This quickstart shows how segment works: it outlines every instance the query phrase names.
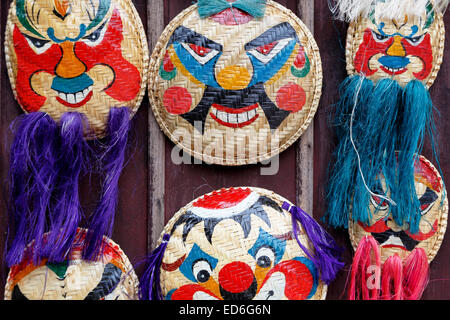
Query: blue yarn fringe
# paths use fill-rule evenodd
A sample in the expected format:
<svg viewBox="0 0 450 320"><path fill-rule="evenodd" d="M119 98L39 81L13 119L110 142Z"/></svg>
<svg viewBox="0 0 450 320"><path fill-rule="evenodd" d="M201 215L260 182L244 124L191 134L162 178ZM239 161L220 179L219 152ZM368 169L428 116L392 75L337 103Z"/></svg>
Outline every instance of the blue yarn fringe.
<svg viewBox="0 0 450 320"><path fill-rule="evenodd" d="M347 78L340 87L340 99L336 106L333 124L338 140L338 144L334 154L334 164L331 168L327 192L328 208L323 220L333 227L348 227L349 212L352 212L352 220L369 224L373 214L369 209L370 194L366 186L373 192L390 198L396 203L390 205L390 212L398 225L409 224L411 233L417 233L421 216L419 202L414 185L414 164L423 147L425 135L429 135L436 160L439 164L436 149L437 147L433 116L433 105L427 89L420 81L413 80L403 89L393 79L382 79L375 84L366 78L356 75ZM380 172L384 177L387 190L381 191ZM353 116L352 138L358 153L354 149L350 135L352 112Z"/></svg>

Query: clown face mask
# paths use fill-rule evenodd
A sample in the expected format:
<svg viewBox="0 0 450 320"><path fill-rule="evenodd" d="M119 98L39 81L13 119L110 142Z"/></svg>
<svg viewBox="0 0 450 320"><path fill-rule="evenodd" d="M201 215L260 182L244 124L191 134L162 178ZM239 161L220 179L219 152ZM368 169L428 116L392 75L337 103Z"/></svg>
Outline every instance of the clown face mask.
<svg viewBox="0 0 450 320"><path fill-rule="evenodd" d="M360 19L350 24L347 39L347 67L349 74L362 74L374 81L384 78L392 78L403 86L412 80L419 80L428 87L432 85L440 68L443 57L445 31L442 14L433 10L432 2L421 8L421 14L411 15L405 14L392 19L386 17L387 4L383 1L377 1L369 17Z"/></svg>
<svg viewBox="0 0 450 320"><path fill-rule="evenodd" d="M424 157L420 157L416 163L415 168L415 182L416 192L420 202L421 218L418 232L414 234L411 233L407 224L399 226L390 215L390 206L388 202L375 196L370 199L369 209L372 215L370 224L365 224L361 222L353 222L349 223L349 231L352 244L355 250L363 237L370 235L376 239L381 249L382 263L390 256L396 254L403 258L407 257L415 248L423 248L427 255L429 262L433 260L439 249L447 227L448 205L448 198L441 178L435 167ZM378 194L385 194L386 185L384 179L380 179L379 190L376 190Z"/></svg>
<svg viewBox="0 0 450 320"><path fill-rule="evenodd" d="M34 265L27 257L18 265L11 268L8 277L5 294L6 300L133 300L137 298L138 280L128 259L118 245L104 237L104 249L102 257L96 262L81 260L81 247L86 232L79 228L70 259L60 263L51 263L44 261L38 265ZM31 246L26 250L32 250Z"/></svg>
<svg viewBox="0 0 450 320"><path fill-rule="evenodd" d="M136 10L127 1L117 0L72 1L68 0L18 0L12 2L6 32L6 50L8 70L13 90L20 105L27 112L45 111L58 122L65 112L79 112L87 116L91 130L97 135L103 135L110 108L127 106L135 112L140 104L145 90L148 61L148 50L144 31Z"/></svg>
<svg viewBox="0 0 450 320"><path fill-rule="evenodd" d="M272 1L267 1L264 15L257 18L238 8L242 1L230 2L225 9L204 18L200 15L203 0L178 15L165 30L153 54L149 90L154 114L161 127L174 143L190 154L209 163L225 165L241 165L269 159L284 150L300 136L310 123L316 111L321 91L321 81L322 75L320 58L317 46L311 34L300 20L290 11Z"/></svg>
<svg viewBox="0 0 450 320"><path fill-rule="evenodd" d="M325 299L327 285L321 280L325 270L318 270L310 255L317 247L317 243L309 239L311 224L317 233L324 232L316 222L301 222L301 230L296 228L299 221L292 217L289 210L293 207L281 197L267 190L255 188L229 188L219 190L198 198L179 211L167 225L163 233L161 244L152 255L162 257L160 262L153 261L153 271L147 272L141 280L142 288L153 288L160 285L160 292L156 297L150 294L150 299L182 300L286 300ZM327 267L335 268L339 263L329 260ZM338 266L332 273L331 282L342 265ZM332 239L328 243L328 247L337 247ZM153 272L158 272L158 276L146 277Z"/></svg>

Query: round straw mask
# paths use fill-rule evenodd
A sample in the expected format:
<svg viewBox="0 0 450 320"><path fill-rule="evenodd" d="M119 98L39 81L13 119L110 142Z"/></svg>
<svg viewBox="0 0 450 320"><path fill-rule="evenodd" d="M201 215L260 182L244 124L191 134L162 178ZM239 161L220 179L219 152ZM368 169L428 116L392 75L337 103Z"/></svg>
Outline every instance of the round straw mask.
<svg viewBox="0 0 450 320"><path fill-rule="evenodd" d="M200 17L198 5L194 5L182 12L167 26L155 48L150 61L149 92L150 101L157 121L164 132L175 144L189 154L208 163L223 165L243 165L269 159L283 151L296 141L309 125L315 114L321 94L322 72L319 50L309 30L291 11L272 1L267 1L264 16L259 19L236 8L229 8L205 18Z"/></svg>
<svg viewBox="0 0 450 320"><path fill-rule="evenodd" d="M7 67L14 95L25 112L45 112L58 121L65 112L78 112L86 115L91 131L85 134L92 136L103 136L111 107L129 107L134 115L140 105L146 88L148 69L148 48L145 33L140 18L131 1L121 0L82 0L78 1L64 0L15 0L11 2L5 37L5 50Z"/></svg>
<svg viewBox="0 0 450 320"><path fill-rule="evenodd" d="M49 263L44 260L38 265L34 265L27 257L18 265L11 268L8 277L5 292L5 300L137 300L138 279L127 257L117 244L104 236L103 242L104 250L102 256L95 262L81 260L82 242L86 233L84 229L79 229L73 245L70 259L58 264ZM31 244L27 250L32 250Z"/></svg>
<svg viewBox="0 0 450 320"><path fill-rule="evenodd" d="M420 203L422 216L419 227L419 232L415 234L410 233L407 225L403 226L397 225L389 212L389 204L384 200L374 196L370 200L369 209L372 215L371 224L368 225L350 220L349 225L349 232L352 245L356 250L361 239L367 235L371 235L376 239L380 246L381 250L381 259L383 263L390 256L395 254L399 255L402 259L409 255L416 247L425 249L429 263L434 259L442 243L447 228L448 212L448 199L444 184L440 175L436 168L424 157L421 155L415 166L415 184L416 190ZM381 186L384 190L386 187L384 179L381 179Z"/></svg>
<svg viewBox="0 0 450 320"><path fill-rule="evenodd" d="M177 300L253 300L268 299L283 300L325 299L327 286L319 280L318 272L311 260L308 259L294 238L291 214L282 208L285 199L274 193L263 189L244 187L218 190L196 199L176 213L166 226L162 235L170 235L160 269L160 281L163 295L166 299ZM301 227L299 237L302 244L310 250L309 241Z"/></svg>
<svg viewBox="0 0 450 320"><path fill-rule="evenodd" d="M431 7L423 8L423 14L419 16L404 15L395 19L379 18L386 10L384 1L378 1L373 12L369 18L361 18L354 22L351 22L348 30L346 50L347 70L350 75L362 73L370 79L375 81L385 78L393 78L403 86L412 80L420 80L427 88L431 87L435 80L443 60L445 37L445 29L442 13L431 11Z"/></svg>

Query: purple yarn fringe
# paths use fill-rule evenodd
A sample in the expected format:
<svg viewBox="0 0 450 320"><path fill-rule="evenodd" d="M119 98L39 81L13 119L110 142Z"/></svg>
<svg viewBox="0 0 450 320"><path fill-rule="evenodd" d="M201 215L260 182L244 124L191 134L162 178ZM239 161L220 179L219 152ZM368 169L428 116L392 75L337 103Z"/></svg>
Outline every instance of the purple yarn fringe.
<svg viewBox="0 0 450 320"><path fill-rule="evenodd" d="M60 156L57 164L58 170L58 177L54 194L54 205L50 217L51 230L56 232L49 233L47 243L43 250L43 256L48 258L49 262L55 263L59 263L65 260L71 249L79 225L83 215L79 197L79 177L81 172L86 171L88 164L89 147L84 137L84 129L88 127L88 122L86 117L82 114L74 112L68 112L63 115L61 119L60 137L61 141L58 152Z"/></svg>
<svg viewBox="0 0 450 320"><path fill-rule="evenodd" d="M94 261L102 254L102 242L103 236L111 237L114 222L114 218L118 197L118 183L123 168L126 148L130 126L130 110L126 107L110 109L107 136L107 147L101 158L101 163L104 169L105 177L101 199L96 209L95 213L91 216L88 231L86 237L86 245L83 254L83 258L87 260Z"/></svg>
<svg viewBox="0 0 450 320"><path fill-rule="evenodd" d="M291 206L289 203L285 202L282 207L284 209L290 212L292 216L293 230L295 237L299 245L305 253L313 262L318 269L322 280L328 285L335 279L338 272L345 264L339 260L342 253L343 249L339 247L329 233L315 220L300 208L295 206ZM314 255L304 246L303 246L298 237L300 232L297 221L302 225L314 249Z"/></svg>
<svg viewBox="0 0 450 320"><path fill-rule="evenodd" d="M148 259L148 265L144 274L140 280L139 289L139 300L164 300L162 293L160 282L160 269L162 261L170 236L169 234L164 234L162 243L154 250Z"/></svg>
<svg viewBox="0 0 450 320"><path fill-rule="evenodd" d="M41 111L20 116L11 126L15 136L11 149L9 178L10 182L10 208L8 238L11 242L7 249L5 261L9 267L21 262L25 249L29 243L35 240L35 250L32 259L35 264L40 263L40 255L43 244L42 236L49 228L46 218L51 204L52 193L57 175L55 152L58 133L57 125L51 117Z"/></svg>

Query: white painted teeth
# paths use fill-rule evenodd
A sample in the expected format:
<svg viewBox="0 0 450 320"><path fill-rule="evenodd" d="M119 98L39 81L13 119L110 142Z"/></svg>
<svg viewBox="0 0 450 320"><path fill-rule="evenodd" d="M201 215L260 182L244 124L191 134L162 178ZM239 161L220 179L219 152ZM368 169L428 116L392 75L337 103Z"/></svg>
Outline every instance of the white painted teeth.
<svg viewBox="0 0 450 320"><path fill-rule="evenodd" d="M393 73L399 72L400 71L404 69L405 68L392 68L386 67L386 69Z"/></svg>
<svg viewBox="0 0 450 320"><path fill-rule="evenodd" d="M217 110L216 108L212 107L211 110L214 115L220 120L226 123L233 124L241 124L253 119L257 114L257 110L255 109L251 110L247 112L237 113L229 113L222 111Z"/></svg>
<svg viewBox="0 0 450 320"><path fill-rule="evenodd" d="M92 86L90 86L82 91L72 94L67 94L62 92L58 92L58 94L59 98L71 104L76 104L82 102L88 95L92 90Z"/></svg>

